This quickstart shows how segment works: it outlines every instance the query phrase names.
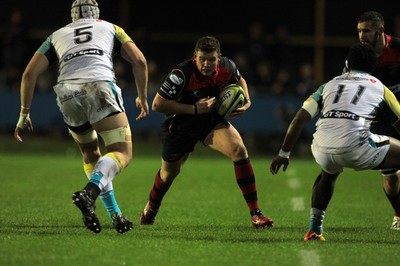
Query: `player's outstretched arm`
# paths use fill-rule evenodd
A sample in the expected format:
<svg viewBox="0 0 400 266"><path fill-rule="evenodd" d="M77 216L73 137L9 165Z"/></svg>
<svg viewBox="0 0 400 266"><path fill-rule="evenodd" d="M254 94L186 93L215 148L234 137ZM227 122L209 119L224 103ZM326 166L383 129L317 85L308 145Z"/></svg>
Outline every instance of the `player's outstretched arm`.
<svg viewBox="0 0 400 266"><path fill-rule="evenodd" d="M302 108L296 113L296 114L289 126L278 156L273 159L270 165L270 171L273 175L277 173L282 165L283 167L284 172L289 164L289 156L291 151L295 145L300 135L303 130L305 123L312 118L309 112Z"/></svg>

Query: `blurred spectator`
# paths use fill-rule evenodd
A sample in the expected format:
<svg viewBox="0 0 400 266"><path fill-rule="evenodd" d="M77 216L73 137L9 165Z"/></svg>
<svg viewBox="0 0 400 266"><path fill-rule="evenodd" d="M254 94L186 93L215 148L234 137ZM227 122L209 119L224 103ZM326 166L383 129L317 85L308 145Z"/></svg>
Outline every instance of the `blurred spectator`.
<svg viewBox="0 0 400 266"><path fill-rule="evenodd" d="M12 90L19 90L20 80L22 73L24 69L25 59L25 44L26 42L25 37L26 35L25 30L25 26L23 22L23 15L20 9L17 9L12 10L8 19L8 22L3 25L2 33L1 50L1 70L2 84L0 87L6 87Z"/></svg>
<svg viewBox="0 0 400 266"><path fill-rule="evenodd" d="M160 75L158 65L156 61L152 59L148 59L147 64L148 62L148 79L149 77L148 86L148 93L149 97L154 96L162 84L164 80L164 76Z"/></svg>
<svg viewBox="0 0 400 266"><path fill-rule="evenodd" d="M251 63L248 55L245 51L238 51L233 55L232 59L235 63L237 67L240 71L241 75L245 78L247 82L249 87L248 88L250 95L254 95L256 82L254 72L255 64Z"/></svg>
<svg viewBox="0 0 400 266"><path fill-rule="evenodd" d="M126 65L124 60L118 57L119 58L114 58L113 63L114 61L114 73L116 78L116 82L118 86L122 89L126 91L136 90L136 88L131 85L130 85L128 80L131 73L127 73L127 69L131 69Z"/></svg>
<svg viewBox="0 0 400 266"><path fill-rule="evenodd" d="M268 93L269 88L272 84L273 80L273 73L272 68L270 62L269 62L265 60L261 60L255 67L254 65L256 74L255 81L257 92L264 93Z"/></svg>
<svg viewBox="0 0 400 266"><path fill-rule="evenodd" d="M118 57L114 57L114 71L116 78L118 86L124 90L135 93L136 91L134 80L131 76L129 65L125 61ZM161 85L163 81L164 77L158 73L158 65L156 61L151 59L147 59L148 71L148 95L153 96Z"/></svg>
<svg viewBox="0 0 400 266"><path fill-rule="evenodd" d="M36 88L38 92L52 92L53 90L53 86L56 84L57 80L57 67L51 66L45 71L45 72L38 76L36 84Z"/></svg>
<svg viewBox="0 0 400 266"><path fill-rule="evenodd" d="M270 48L271 59L274 66L274 67L278 68L282 68L286 67L289 62L289 57L291 54L289 43L289 34L288 29L284 26L282 25L278 25L275 30L274 36L273 39L273 43Z"/></svg>
<svg viewBox="0 0 400 266"><path fill-rule="evenodd" d="M400 15L396 15L394 18L394 23L393 36L400 37Z"/></svg>
<svg viewBox="0 0 400 266"><path fill-rule="evenodd" d="M315 80L313 67L311 63L306 62L301 64L298 70L299 78L299 80L296 86L296 94L303 97L307 97L316 90L318 85L316 81Z"/></svg>
<svg viewBox="0 0 400 266"><path fill-rule="evenodd" d="M287 69L283 68L281 68L277 73L271 85L269 90L270 94L276 96L293 95L293 91L294 91L291 84L291 78L290 73Z"/></svg>
<svg viewBox="0 0 400 266"><path fill-rule="evenodd" d="M279 123L280 129L280 131L285 132L289 126L291 121L296 113L297 110L290 104L286 104L281 105L277 108L276 113L277 116L280 120L280 125Z"/></svg>
<svg viewBox="0 0 400 266"><path fill-rule="evenodd" d="M247 40L248 44L247 52L250 62L254 66L260 61L265 60L267 55L266 47L265 38L266 35L264 30L264 26L261 22L255 21L249 25L248 32Z"/></svg>

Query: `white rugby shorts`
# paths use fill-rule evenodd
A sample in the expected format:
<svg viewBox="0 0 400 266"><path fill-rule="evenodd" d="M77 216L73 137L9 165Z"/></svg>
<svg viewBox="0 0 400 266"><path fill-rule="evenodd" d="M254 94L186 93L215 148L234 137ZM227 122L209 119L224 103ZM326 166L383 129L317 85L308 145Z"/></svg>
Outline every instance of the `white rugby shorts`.
<svg viewBox="0 0 400 266"><path fill-rule="evenodd" d="M344 168L349 168L353 169L357 171L366 170L371 170L380 165L387 154L390 147L389 140L388 136L376 135L372 135L374 142L371 138L369 142L365 142L360 146L356 148L352 151L340 154L327 153L322 151L318 150L315 145L311 145L312 153L316 161L325 172L332 174L344 172L343 171Z"/></svg>
<svg viewBox="0 0 400 266"><path fill-rule="evenodd" d="M67 83L60 83L54 86L53 88L57 96L57 104L63 116L64 121L67 125L76 127L84 124L88 122L92 124L105 118L109 115L116 112L125 112L121 90L114 82L100 81L98 82L93 82L77 84Z"/></svg>

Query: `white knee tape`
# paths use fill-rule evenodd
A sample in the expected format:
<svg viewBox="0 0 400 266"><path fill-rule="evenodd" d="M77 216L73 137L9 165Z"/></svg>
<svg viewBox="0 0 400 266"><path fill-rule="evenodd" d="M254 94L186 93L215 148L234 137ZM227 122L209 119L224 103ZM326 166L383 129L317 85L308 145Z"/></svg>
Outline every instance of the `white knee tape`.
<svg viewBox="0 0 400 266"><path fill-rule="evenodd" d="M89 143L90 143L97 140L97 134L95 130L93 130L93 129L88 132L84 134L78 134L69 129L68 129L70 134L74 139L77 142L82 144Z"/></svg>
<svg viewBox="0 0 400 266"><path fill-rule="evenodd" d="M129 125L128 126L115 129L107 131L99 132L99 134L102 138L104 142L105 146L116 143L121 142L131 142L131 131Z"/></svg>

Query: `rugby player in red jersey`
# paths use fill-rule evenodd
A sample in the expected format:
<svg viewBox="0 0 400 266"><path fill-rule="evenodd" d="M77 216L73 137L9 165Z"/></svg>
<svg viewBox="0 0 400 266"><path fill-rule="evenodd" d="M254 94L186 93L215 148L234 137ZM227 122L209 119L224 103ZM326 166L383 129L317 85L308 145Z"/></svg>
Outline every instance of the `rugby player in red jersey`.
<svg viewBox="0 0 400 266"><path fill-rule="evenodd" d="M398 100L400 100L400 38L398 38L384 33L384 18L379 12L373 11L367 11L360 15L357 26L358 35L360 43L369 43L374 49L377 55L377 65L375 69L371 74L376 77L392 91ZM394 210L394 216L391 229L400 230L400 169L387 169L382 171L383 179L383 188L386 195ZM385 112L379 113L375 120L371 123L371 130L373 133L391 136L400 139L400 135L392 125L397 120L397 116L387 107Z"/></svg>
<svg viewBox="0 0 400 266"><path fill-rule="evenodd" d="M250 212L252 225L256 228L271 227L273 223L272 219L265 217L259 208L257 194L255 177L248 152L239 133L232 124L222 117L218 115L214 108L220 89L230 84L238 84L245 90L246 102L243 106L234 110L230 116L234 117L246 111L251 105L246 81L241 75L232 60L221 56L220 43L215 37L206 36L199 39L196 43L193 57L181 63L173 68L159 89L152 104L152 110L166 114L166 118L162 125L162 139L163 147L161 168L156 174L155 179L149 194L149 199L140 217L140 224L153 224L163 198L172 184L173 180L177 177L197 142L201 142L205 145L225 155L233 161L234 171L237 183L241 190Z"/></svg>

